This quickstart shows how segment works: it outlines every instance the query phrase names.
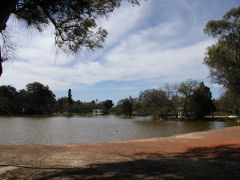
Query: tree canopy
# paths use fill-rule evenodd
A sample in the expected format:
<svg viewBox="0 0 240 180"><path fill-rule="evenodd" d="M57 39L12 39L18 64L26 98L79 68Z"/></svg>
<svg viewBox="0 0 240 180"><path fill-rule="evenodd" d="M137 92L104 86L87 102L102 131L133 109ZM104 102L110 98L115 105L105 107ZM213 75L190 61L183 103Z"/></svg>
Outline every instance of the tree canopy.
<svg viewBox="0 0 240 180"><path fill-rule="evenodd" d="M214 100L214 101L216 108L217 112L226 113L234 114L235 115L239 115L240 104L240 100L238 97L237 99L235 95L232 91L228 90L223 94L216 100Z"/></svg>
<svg viewBox="0 0 240 180"><path fill-rule="evenodd" d="M34 82L26 85L26 90L24 89L17 91L14 87L7 85L9 86L0 86L0 114L42 114L46 113L50 114L53 110L53 106L55 103L55 96L48 86L45 86L38 82Z"/></svg>
<svg viewBox="0 0 240 180"><path fill-rule="evenodd" d="M183 105L184 115L195 119L202 118L203 116L211 114L215 109L212 99L212 95L209 87L205 86L206 85L202 82L200 83L197 81L190 79L186 81L181 83L177 88L178 92L184 97L181 100Z"/></svg>
<svg viewBox="0 0 240 180"><path fill-rule="evenodd" d="M7 28L6 24L11 14L14 14L17 19L23 21L28 26L35 28L41 32L44 28L50 24L54 25L55 31L55 44L64 51L70 53L78 53L82 48L86 48L92 50L96 48L101 48L104 41L107 35L107 31L101 27L99 27L96 21L98 18L105 17L110 13L120 6L123 0L9 0L0 2L0 30L2 41L0 48L0 76L2 72L2 62L8 59L6 55L9 49L9 45L4 35ZM126 0L134 5L139 4L139 0Z"/></svg>
<svg viewBox="0 0 240 180"><path fill-rule="evenodd" d="M205 86L203 82L201 82L198 87L194 90L192 95L189 98L189 103L188 110L192 117L196 119L199 118L201 118L214 112L215 108L215 107L212 100L212 95L209 87Z"/></svg>
<svg viewBox="0 0 240 180"><path fill-rule="evenodd" d="M218 39L217 43L208 48L206 56L204 60L205 64L207 64L210 69L210 74L214 81L233 91L236 95L240 96L240 7L236 8L233 8L224 15L222 19L218 20L212 20L208 22L205 28L205 33L213 37Z"/></svg>
<svg viewBox="0 0 240 180"><path fill-rule="evenodd" d="M103 106L103 110L105 114L106 112L106 114L110 112L111 108L114 106L114 102L113 104L112 100L106 100L102 102Z"/></svg>
<svg viewBox="0 0 240 180"><path fill-rule="evenodd" d="M9 110L12 109L12 105L14 105L10 102L13 100L17 93L17 91L14 87L7 85L9 86L3 85L5 86L0 86L0 114L8 113Z"/></svg>
<svg viewBox="0 0 240 180"><path fill-rule="evenodd" d="M160 90L154 89L149 89L151 90L146 90L142 92L140 92L139 97L139 101L141 104L141 110L148 114L149 115L153 115L153 119L156 120L157 120L166 116L166 114L170 111L171 107L171 103L167 96L167 94L165 91L158 89Z"/></svg>
<svg viewBox="0 0 240 180"><path fill-rule="evenodd" d="M150 89L140 92L138 97L134 98L130 97L119 100L115 107L112 100L108 99L104 101L93 100L88 102L84 102L72 99L72 93L70 90L66 91L66 97L61 97L56 100L54 95L47 85L44 85L38 82L31 83L26 85L26 88L18 91L13 87L8 85L0 86L0 114L40 114L63 113L92 114L93 109L101 109L105 115L112 112L116 114L130 116L134 115L139 116L151 116L154 120L158 120L162 118L177 118L177 112L180 107L184 107L185 114L184 115L192 119L197 119L210 114L215 110L212 99L212 96L209 88L202 83L192 80L188 80L178 85L165 87L160 89ZM239 101L234 100L234 96L232 94L226 93L226 95L219 100L215 100L215 104L219 104L217 107L223 112L234 111L238 114L239 105ZM224 105L228 102L228 106Z"/></svg>
<svg viewBox="0 0 240 180"><path fill-rule="evenodd" d="M132 116L133 109L134 99L130 96L129 98L121 99L117 104L117 109L119 114L123 114L128 116Z"/></svg>

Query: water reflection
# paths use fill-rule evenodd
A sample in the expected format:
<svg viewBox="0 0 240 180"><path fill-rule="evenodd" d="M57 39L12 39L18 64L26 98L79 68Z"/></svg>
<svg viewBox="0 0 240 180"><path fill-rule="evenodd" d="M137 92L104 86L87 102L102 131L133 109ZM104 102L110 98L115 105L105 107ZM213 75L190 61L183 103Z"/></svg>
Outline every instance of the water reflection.
<svg viewBox="0 0 240 180"><path fill-rule="evenodd" d="M199 122L189 121L185 121L181 123L183 124L182 125L184 129L184 131L188 132L203 131L211 130L211 124L214 122L209 122L203 121L205 122L201 122L197 121Z"/></svg>
<svg viewBox="0 0 240 180"><path fill-rule="evenodd" d="M118 141L130 139L136 139L156 137L164 137L179 134L200 131L204 131L237 125L235 122L213 122L169 121L151 121L151 118L147 117L137 117L124 119L116 116L96 116L92 117L86 116L74 116L70 117L57 116L53 117L0 117L0 144L37 144L60 145L75 143L89 143Z"/></svg>

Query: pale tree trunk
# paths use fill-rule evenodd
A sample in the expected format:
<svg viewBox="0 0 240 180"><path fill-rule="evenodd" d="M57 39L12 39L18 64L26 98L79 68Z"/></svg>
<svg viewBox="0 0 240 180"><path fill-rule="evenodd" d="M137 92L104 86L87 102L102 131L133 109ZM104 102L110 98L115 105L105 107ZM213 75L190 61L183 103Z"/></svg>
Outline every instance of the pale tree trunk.
<svg viewBox="0 0 240 180"><path fill-rule="evenodd" d="M4 0L6 1L1 1L0 4L0 33L6 29L6 24L11 14L12 14L16 7L18 0ZM3 68L2 70L2 66L3 60L1 54L2 50L1 52L1 46L0 49L0 77L2 73Z"/></svg>
<svg viewBox="0 0 240 180"><path fill-rule="evenodd" d="M2 64L3 61L1 55L1 45L0 48L0 78L3 71Z"/></svg>

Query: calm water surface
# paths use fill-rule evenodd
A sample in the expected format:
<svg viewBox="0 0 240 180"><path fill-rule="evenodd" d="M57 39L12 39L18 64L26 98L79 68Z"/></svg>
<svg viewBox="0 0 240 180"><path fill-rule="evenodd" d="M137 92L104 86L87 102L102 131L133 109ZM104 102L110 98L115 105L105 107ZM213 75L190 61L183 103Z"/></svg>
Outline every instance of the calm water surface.
<svg viewBox="0 0 240 180"><path fill-rule="evenodd" d="M234 122L188 122L172 121L154 122L148 119L140 117L129 119L125 119L115 116L102 116L90 117L78 116L68 117L57 116L53 117L0 117L0 145L25 144L37 144L58 145L62 145L74 143L85 143L108 142L132 139L136 139L156 137L163 137L192 132L219 129L225 127L238 125Z"/></svg>

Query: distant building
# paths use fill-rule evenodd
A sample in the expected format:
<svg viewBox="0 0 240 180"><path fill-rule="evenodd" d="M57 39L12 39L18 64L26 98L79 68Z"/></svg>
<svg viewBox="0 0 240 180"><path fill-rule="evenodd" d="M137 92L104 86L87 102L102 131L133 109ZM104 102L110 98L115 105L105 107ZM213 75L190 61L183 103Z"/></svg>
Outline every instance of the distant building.
<svg viewBox="0 0 240 180"><path fill-rule="evenodd" d="M94 109L93 111L92 109L92 114L95 115L102 115L103 114L103 110L101 109Z"/></svg>
<svg viewBox="0 0 240 180"><path fill-rule="evenodd" d="M178 117L179 119L183 118L183 109L185 108L181 107L179 107L177 108L178 112Z"/></svg>

